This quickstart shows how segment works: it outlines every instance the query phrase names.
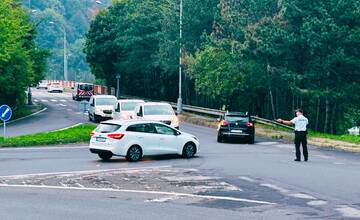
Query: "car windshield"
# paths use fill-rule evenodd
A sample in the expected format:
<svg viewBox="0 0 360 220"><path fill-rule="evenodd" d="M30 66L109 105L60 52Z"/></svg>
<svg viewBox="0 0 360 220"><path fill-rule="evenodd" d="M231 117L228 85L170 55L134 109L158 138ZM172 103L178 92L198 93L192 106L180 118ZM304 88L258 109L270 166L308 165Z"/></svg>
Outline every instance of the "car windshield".
<svg viewBox="0 0 360 220"><path fill-rule="evenodd" d="M111 133L117 131L121 126L122 125L112 124L100 124L95 130L96 132L101 133Z"/></svg>
<svg viewBox="0 0 360 220"><path fill-rule="evenodd" d="M142 103L140 102L124 102L122 103L121 104L121 110L124 111L133 111L135 108L137 104Z"/></svg>
<svg viewBox="0 0 360 220"><path fill-rule="evenodd" d="M80 90L83 90L88 91L93 90L93 85L91 84L80 84L79 87Z"/></svg>
<svg viewBox="0 0 360 220"><path fill-rule="evenodd" d="M173 115L175 114L174 111L170 105L148 105L144 107L144 115Z"/></svg>
<svg viewBox="0 0 360 220"><path fill-rule="evenodd" d="M243 123L249 122L249 117L234 115L227 115L226 117L225 115L225 120L229 122L245 122Z"/></svg>
<svg viewBox="0 0 360 220"><path fill-rule="evenodd" d="M107 105L114 105L116 101L116 99L114 98L97 98L96 101L96 105L100 106Z"/></svg>

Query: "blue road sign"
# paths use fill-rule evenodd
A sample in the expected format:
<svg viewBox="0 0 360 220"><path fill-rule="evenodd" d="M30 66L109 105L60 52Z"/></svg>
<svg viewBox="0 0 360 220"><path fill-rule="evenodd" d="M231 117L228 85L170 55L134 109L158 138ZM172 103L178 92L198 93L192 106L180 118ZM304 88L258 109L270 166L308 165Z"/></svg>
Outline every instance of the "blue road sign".
<svg viewBox="0 0 360 220"><path fill-rule="evenodd" d="M6 105L2 105L1 107L0 105L0 120L4 121L4 122L8 121L11 117L12 115L12 111L10 107Z"/></svg>

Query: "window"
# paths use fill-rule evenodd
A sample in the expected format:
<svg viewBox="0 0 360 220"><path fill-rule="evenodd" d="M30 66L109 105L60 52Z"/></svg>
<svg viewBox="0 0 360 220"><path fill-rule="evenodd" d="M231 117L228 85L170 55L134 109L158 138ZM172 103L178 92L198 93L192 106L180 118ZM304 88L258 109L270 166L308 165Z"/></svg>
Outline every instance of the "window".
<svg viewBox="0 0 360 220"><path fill-rule="evenodd" d="M121 104L117 103L115 111L118 112L120 112L120 105Z"/></svg>
<svg viewBox="0 0 360 220"><path fill-rule="evenodd" d="M249 117L245 116L246 117L234 115L227 115L225 118L226 121L231 122L241 122L239 123L243 122L244 123L249 122Z"/></svg>
<svg viewBox="0 0 360 220"><path fill-rule="evenodd" d="M111 105L113 106L117 100L114 98L97 98L96 101L96 105L98 106Z"/></svg>
<svg viewBox="0 0 360 220"><path fill-rule="evenodd" d="M175 135L176 133L177 132L173 129L169 127L159 124L154 124L154 126L158 134L171 135Z"/></svg>
<svg viewBox="0 0 360 220"><path fill-rule="evenodd" d="M121 105L121 110L124 111L133 111L138 103L141 103L139 102L123 102Z"/></svg>
<svg viewBox="0 0 360 220"><path fill-rule="evenodd" d="M174 111L170 105L146 105L145 107L144 114L147 115L173 115L175 114Z"/></svg>
<svg viewBox="0 0 360 220"><path fill-rule="evenodd" d="M151 133L156 133L155 127L150 124L137 124L135 125L131 125L125 130L128 131L134 132Z"/></svg>
<svg viewBox="0 0 360 220"><path fill-rule="evenodd" d="M79 84L79 90L82 90L89 91L93 90L93 85L91 84Z"/></svg>
<svg viewBox="0 0 360 220"><path fill-rule="evenodd" d="M121 125L113 124L99 124L97 128L95 130L96 132L103 133L111 133L117 131L120 127L121 129Z"/></svg>

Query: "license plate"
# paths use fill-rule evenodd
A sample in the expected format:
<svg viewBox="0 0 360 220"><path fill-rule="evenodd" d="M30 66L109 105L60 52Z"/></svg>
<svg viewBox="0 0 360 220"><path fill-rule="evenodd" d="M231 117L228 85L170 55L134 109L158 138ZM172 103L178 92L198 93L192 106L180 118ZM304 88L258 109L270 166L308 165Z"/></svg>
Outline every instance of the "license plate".
<svg viewBox="0 0 360 220"><path fill-rule="evenodd" d="M242 133L244 131L240 130L231 130L231 132L236 133Z"/></svg>
<svg viewBox="0 0 360 220"><path fill-rule="evenodd" d="M99 142L106 142L106 138L100 137L96 137L96 141Z"/></svg>

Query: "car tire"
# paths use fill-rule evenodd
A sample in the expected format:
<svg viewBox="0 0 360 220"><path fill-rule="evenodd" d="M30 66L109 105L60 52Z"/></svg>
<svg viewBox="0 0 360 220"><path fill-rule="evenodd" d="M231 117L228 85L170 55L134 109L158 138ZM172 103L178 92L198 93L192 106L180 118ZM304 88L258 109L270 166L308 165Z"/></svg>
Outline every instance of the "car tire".
<svg viewBox="0 0 360 220"><path fill-rule="evenodd" d="M190 158L194 157L194 156L196 153L196 147L194 143L190 142L186 144L185 145L182 152L182 157L185 158Z"/></svg>
<svg viewBox="0 0 360 220"><path fill-rule="evenodd" d="M140 146L136 145L133 146L128 149L128 151L126 157L127 160L131 162L136 162L140 160L141 160L142 156L143 156L142 154L142 150Z"/></svg>
<svg viewBox="0 0 360 220"><path fill-rule="evenodd" d="M94 113L93 116L93 122L98 123L100 122L100 120L98 116Z"/></svg>
<svg viewBox="0 0 360 220"><path fill-rule="evenodd" d="M251 136L248 141L249 144L254 144L255 142L255 137L253 136Z"/></svg>
<svg viewBox="0 0 360 220"><path fill-rule="evenodd" d="M219 134L217 137L217 141L218 143L222 143L224 139L223 140L223 136L222 138Z"/></svg>
<svg viewBox="0 0 360 220"><path fill-rule="evenodd" d="M90 114L88 114L89 121L92 122L93 121Z"/></svg>
<svg viewBox="0 0 360 220"><path fill-rule="evenodd" d="M112 153L108 152L101 152L103 153L98 153L98 155L102 160L106 161L110 160L113 155Z"/></svg>

